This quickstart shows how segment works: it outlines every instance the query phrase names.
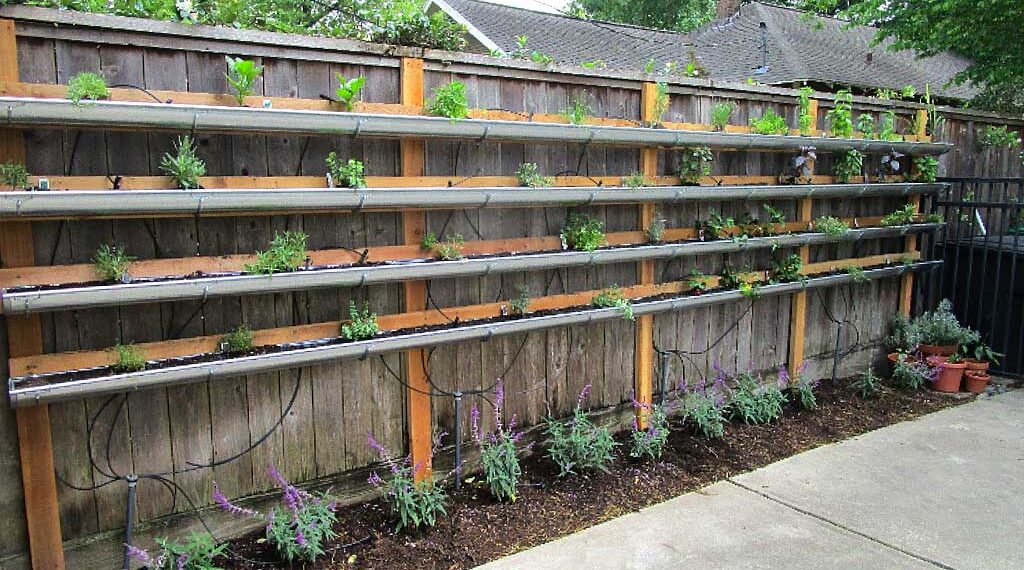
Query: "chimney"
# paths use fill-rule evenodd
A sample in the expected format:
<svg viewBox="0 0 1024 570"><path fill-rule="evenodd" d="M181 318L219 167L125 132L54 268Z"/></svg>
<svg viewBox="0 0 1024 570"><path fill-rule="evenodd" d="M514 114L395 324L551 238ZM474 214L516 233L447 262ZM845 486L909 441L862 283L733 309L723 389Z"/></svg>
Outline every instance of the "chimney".
<svg viewBox="0 0 1024 570"><path fill-rule="evenodd" d="M743 0L717 0L716 5L716 12L715 19L721 20L731 16L738 12L740 6Z"/></svg>

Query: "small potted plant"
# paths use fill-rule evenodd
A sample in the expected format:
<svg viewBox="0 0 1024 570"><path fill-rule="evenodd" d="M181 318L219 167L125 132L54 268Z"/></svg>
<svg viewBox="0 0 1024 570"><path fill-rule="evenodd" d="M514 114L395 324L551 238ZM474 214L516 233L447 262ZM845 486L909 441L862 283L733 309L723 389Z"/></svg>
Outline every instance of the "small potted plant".
<svg viewBox="0 0 1024 570"><path fill-rule="evenodd" d="M1004 356L1004 354L995 352L990 346L980 341L978 341L969 345L965 346L962 352L966 355L967 370L981 371L985 372L989 369L990 365L994 365L998 366L1000 357Z"/></svg>
<svg viewBox="0 0 1024 570"><path fill-rule="evenodd" d="M901 361L911 365L918 362L918 339L916 330L908 317L902 314L897 314L890 320L890 334L886 339L886 344L892 351L887 356L894 366Z"/></svg>
<svg viewBox="0 0 1024 570"><path fill-rule="evenodd" d="M918 342L919 349L925 356L949 356L958 352L961 346L976 343L979 339L978 333L965 326L961 325L952 311L952 304L948 299L944 299L934 311L926 312L911 322L911 333Z"/></svg>
<svg viewBox="0 0 1024 570"><path fill-rule="evenodd" d="M932 385L936 391L951 393L959 392L967 365L963 358L957 351L948 356L934 355L927 358L928 363L939 370Z"/></svg>

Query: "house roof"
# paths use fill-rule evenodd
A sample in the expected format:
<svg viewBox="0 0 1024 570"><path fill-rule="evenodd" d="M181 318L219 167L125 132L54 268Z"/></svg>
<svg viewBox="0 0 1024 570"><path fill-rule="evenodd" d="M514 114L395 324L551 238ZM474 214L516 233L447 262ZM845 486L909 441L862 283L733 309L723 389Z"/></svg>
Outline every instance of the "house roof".
<svg viewBox="0 0 1024 570"><path fill-rule="evenodd" d="M527 48L551 56L556 62L577 65L587 62L602 61L611 69L639 71L652 59L660 65L671 61L684 65L695 55L712 79L744 81L751 77L764 84L821 83L872 89L881 88L898 89L911 84L921 92L928 84L935 96L964 100L972 98L978 91L970 85L947 85L952 78L969 64L969 59L950 53L921 59L911 50L887 51L888 41L872 47L876 29L865 26L847 27L844 21L825 17L809 19L801 11L753 2L743 4L737 14L685 34L602 21L584 20L562 15L511 7L478 0L431 0L433 4L469 26L472 45L485 52L497 48L509 54L517 48L516 36L529 36ZM766 24L768 72L761 74L753 73L763 62L761 21Z"/></svg>

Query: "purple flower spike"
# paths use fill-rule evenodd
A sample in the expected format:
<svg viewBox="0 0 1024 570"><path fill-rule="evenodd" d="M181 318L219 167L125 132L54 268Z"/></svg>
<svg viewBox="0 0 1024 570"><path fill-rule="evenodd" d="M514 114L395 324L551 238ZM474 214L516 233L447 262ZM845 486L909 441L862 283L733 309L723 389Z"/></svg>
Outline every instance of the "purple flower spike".
<svg viewBox="0 0 1024 570"><path fill-rule="evenodd" d="M496 385L495 400L495 408L497 409L502 407L505 399L505 392L503 384L503 380L499 380Z"/></svg>
<svg viewBox="0 0 1024 570"><path fill-rule="evenodd" d="M384 483L383 479L375 472L373 472L368 479L368 483L376 487L381 487Z"/></svg>
<svg viewBox="0 0 1024 570"><path fill-rule="evenodd" d="M376 440L373 436L372 433L368 433L367 437L368 445L379 454L383 458L387 458L387 452L383 445Z"/></svg>
<svg viewBox="0 0 1024 570"><path fill-rule="evenodd" d="M306 547L307 545L306 539L300 527L296 531L295 539L297 544L301 547Z"/></svg>
<svg viewBox="0 0 1024 570"><path fill-rule="evenodd" d="M186 570L186 565L189 560L188 554L181 554L177 559L176 564L178 570Z"/></svg>
<svg viewBox="0 0 1024 570"><path fill-rule="evenodd" d="M578 400L578 406L582 406L583 402L588 396L592 388L592 384L587 383L582 390L579 395Z"/></svg>
<svg viewBox="0 0 1024 570"><path fill-rule="evenodd" d="M214 482L213 487L213 500L224 510L231 513L244 516L259 516L258 512L254 510L241 507L235 505L228 500L219 489L218 485Z"/></svg>
<svg viewBox="0 0 1024 570"><path fill-rule="evenodd" d="M476 441L480 441L480 411L476 404L474 403L471 408L470 415L471 437Z"/></svg>
<svg viewBox="0 0 1024 570"><path fill-rule="evenodd" d="M150 555L146 550L132 545L126 545L129 556L133 559L141 563L151 567L154 566L152 557Z"/></svg>

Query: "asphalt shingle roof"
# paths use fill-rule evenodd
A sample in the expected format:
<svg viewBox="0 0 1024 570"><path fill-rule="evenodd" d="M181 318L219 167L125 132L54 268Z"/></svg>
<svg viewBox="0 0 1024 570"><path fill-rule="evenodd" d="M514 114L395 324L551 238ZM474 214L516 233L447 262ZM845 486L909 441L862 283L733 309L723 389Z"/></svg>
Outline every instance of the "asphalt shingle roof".
<svg viewBox="0 0 1024 570"><path fill-rule="evenodd" d="M528 35L528 48L550 56L558 63L577 64L601 60L611 69L639 71L652 59L661 64L672 61L685 65L695 54L712 79L744 81L751 77L765 84L788 84L798 82L828 83L866 88L898 89L910 84L922 92L927 83L935 95L959 99L971 99L978 90L968 85L945 85L970 63L967 59L951 53L920 59L911 51L889 52L886 44L871 46L876 29L864 26L846 28L844 21L818 17L814 23L797 10L756 3L745 3L736 15L686 34L607 22L583 20L562 15L539 12L476 0L444 0L450 6L507 53L517 49L516 36ZM762 61L760 22L766 22L768 37L768 74L754 75Z"/></svg>

